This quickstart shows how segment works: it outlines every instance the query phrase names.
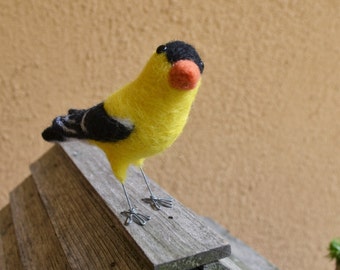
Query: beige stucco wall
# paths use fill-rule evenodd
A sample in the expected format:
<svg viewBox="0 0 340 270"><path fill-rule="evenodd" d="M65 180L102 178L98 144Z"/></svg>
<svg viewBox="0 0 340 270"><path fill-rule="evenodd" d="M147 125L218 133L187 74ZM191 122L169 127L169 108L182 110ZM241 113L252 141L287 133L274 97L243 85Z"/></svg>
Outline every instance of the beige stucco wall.
<svg viewBox="0 0 340 270"><path fill-rule="evenodd" d="M183 39L195 45L205 61L206 68L203 83L188 124L182 136L169 151L146 162L146 172L177 198L200 214L215 219L282 269L333 269L333 264L326 258L328 241L340 234L340 119L340 2L336 0L302 1L163 1L154 0L134 1L40 1L0 1L0 100L1 104L0 123L0 208L8 202L8 193L29 174L28 165L44 153L51 145L41 140L40 133L55 115L63 113L70 107L86 107L101 101L109 94L135 77L158 44L174 39Z"/></svg>

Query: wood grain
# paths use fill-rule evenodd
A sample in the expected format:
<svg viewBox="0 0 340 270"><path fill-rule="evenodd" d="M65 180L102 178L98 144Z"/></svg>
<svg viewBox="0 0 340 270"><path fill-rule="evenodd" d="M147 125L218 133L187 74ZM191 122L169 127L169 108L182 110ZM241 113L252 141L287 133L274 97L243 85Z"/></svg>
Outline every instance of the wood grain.
<svg viewBox="0 0 340 270"><path fill-rule="evenodd" d="M0 237L0 270L5 269L6 265L5 267L5 262L4 259L5 261L4 249L3 251L2 237ZM0 217L1 219L1 215L0 213Z"/></svg>
<svg viewBox="0 0 340 270"><path fill-rule="evenodd" d="M65 153L58 145L48 152L40 159L31 166L32 172L40 194L52 223L55 229L56 234L72 268L75 269L112 269L116 270L152 269L153 267L138 246L132 244L121 232L122 225L107 207Z"/></svg>
<svg viewBox="0 0 340 270"><path fill-rule="evenodd" d="M54 269L59 270L70 269L66 258L56 236L51 223L41 201L32 177L28 177L23 183L10 193L10 200L13 217L13 221L17 237L18 244L22 262L25 269Z"/></svg>
<svg viewBox="0 0 340 270"><path fill-rule="evenodd" d="M107 160L103 153L95 147L77 142L61 144L62 148L81 172L84 176L86 180L116 217L120 223L118 227L120 231L131 242L142 250L155 269L190 269L202 265L214 262L230 255L230 247L222 237L207 227L200 217L185 207L179 202L175 200L173 209L164 209L160 211L155 211L151 210L150 206L141 202L141 198L148 196L148 192L144 184L139 171L134 168L130 168L129 173L129 178L126 183L126 187L131 197L133 204L137 206L140 211L152 215L152 220L144 227L137 226L133 224L129 226L122 226L124 219L120 214L121 211L126 209L126 202L119 182L114 178ZM152 181L151 180L151 186L157 196L164 197L171 197ZM61 152L60 146L55 146L51 152Z"/></svg>
<svg viewBox="0 0 340 270"><path fill-rule="evenodd" d="M19 270L23 269L20 258L15 232L13 224L11 209L9 205L6 205L0 212L0 237L2 245L2 255L0 255L0 263L1 269L8 270Z"/></svg>

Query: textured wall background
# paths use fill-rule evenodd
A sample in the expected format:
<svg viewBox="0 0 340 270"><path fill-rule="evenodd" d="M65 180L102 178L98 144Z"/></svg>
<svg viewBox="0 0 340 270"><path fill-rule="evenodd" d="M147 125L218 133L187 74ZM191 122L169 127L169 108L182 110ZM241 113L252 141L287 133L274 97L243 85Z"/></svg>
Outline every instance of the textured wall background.
<svg viewBox="0 0 340 270"><path fill-rule="evenodd" d="M52 146L41 140L40 133L55 115L63 113L70 107L86 107L102 100L114 90L128 82L137 75L158 44L174 39L183 39L195 45L205 61L206 68L202 87L183 135L170 150L146 163L146 172L173 195L200 214L215 219L282 269L335 269L326 257L328 241L340 234L340 120L340 4L338 0L302 1L154 1L4 1L0 0L0 100L1 104L0 208L8 202L8 193L29 174L28 165Z"/></svg>

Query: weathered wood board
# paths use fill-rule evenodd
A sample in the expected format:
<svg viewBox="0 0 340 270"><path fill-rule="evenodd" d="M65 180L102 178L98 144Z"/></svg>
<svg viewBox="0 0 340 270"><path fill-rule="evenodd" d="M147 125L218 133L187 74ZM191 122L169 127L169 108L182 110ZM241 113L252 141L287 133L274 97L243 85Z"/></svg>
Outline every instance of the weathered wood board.
<svg viewBox="0 0 340 270"><path fill-rule="evenodd" d="M0 212L0 235L2 246L2 254L0 254L0 269L9 270L19 270L23 269L20 258L15 232L13 224L11 209L9 205L6 205Z"/></svg>
<svg viewBox="0 0 340 270"><path fill-rule="evenodd" d="M125 253L125 258L132 258L128 263L134 266L133 257L138 261L138 269L191 269L198 266L208 264L230 255L230 247L223 238L207 227L201 218L175 200L174 208L157 211L153 211L148 204L144 204L140 199L149 195L139 171L131 168L126 186L131 198L132 203L143 213L150 214L152 218L146 226L142 227L135 224L128 226L123 225L125 218L119 213L127 208L125 198L120 184L114 177L104 154L98 149L92 146L75 142L55 146L37 162L32 165L31 169L41 195L65 252L72 257L77 252L76 248L72 249L71 244L75 245L75 240L84 241L91 238L90 234L96 233L98 243L89 242L80 250L91 259L96 260L95 255L91 253L91 248L95 245L103 244L103 248L100 255L109 260L105 264L114 261L117 266L122 263L119 258L121 252ZM170 197L164 191L151 181L151 186L157 196L162 197ZM83 230L81 234L76 231L64 232L65 222L72 222L72 227ZM121 241L123 248L118 248L110 245L116 244ZM76 256L71 265L78 263ZM70 209L65 210L65 200ZM130 247L125 247L125 242L129 243ZM97 258L99 264L103 261ZM77 215L82 212L83 217Z"/></svg>
<svg viewBox="0 0 340 270"><path fill-rule="evenodd" d="M61 245L72 269L106 269L123 270L152 269L152 266L138 247L132 245L126 237L121 232L121 224L105 205L76 167L61 148L57 146L52 149L39 160L32 165L31 169L41 197Z"/></svg>
<svg viewBox="0 0 340 270"><path fill-rule="evenodd" d="M45 269L66 270L70 268L58 240L55 235L54 230L45 210L35 186L32 177L28 177L23 183L10 193L10 200L13 217L13 222L16 234L22 263L25 269Z"/></svg>
<svg viewBox="0 0 340 270"><path fill-rule="evenodd" d="M227 230L209 218L205 218L204 220L208 226L218 233L228 241L232 247L232 254L230 257L220 260L221 264L226 265L228 269L236 270L240 269L249 270L280 270L265 258L263 257L250 247L240 240L231 235Z"/></svg>
<svg viewBox="0 0 340 270"><path fill-rule="evenodd" d="M6 265L5 264L5 256L2 243L2 237L0 237L0 269L5 269ZM1 219L1 214L0 217Z"/></svg>

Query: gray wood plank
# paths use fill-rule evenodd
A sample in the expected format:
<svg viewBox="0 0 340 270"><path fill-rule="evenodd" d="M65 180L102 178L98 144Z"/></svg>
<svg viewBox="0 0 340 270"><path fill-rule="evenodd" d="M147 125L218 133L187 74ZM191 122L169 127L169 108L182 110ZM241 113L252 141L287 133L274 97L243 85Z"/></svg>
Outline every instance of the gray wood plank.
<svg viewBox="0 0 340 270"><path fill-rule="evenodd" d="M2 256L0 265L1 269L8 270L19 270L23 269L21 262L14 228L13 223L11 210L9 204L0 211L0 237L2 244Z"/></svg>
<svg viewBox="0 0 340 270"><path fill-rule="evenodd" d="M121 232L122 225L105 205L76 167L61 148L57 146L48 152L40 159L31 166L32 172L40 194L55 230L56 234L72 268L75 269L113 269L117 270L152 269L152 266L139 247L131 245L130 241Z"/></svg>
<svg viewBox="0 0 340 270"><path fill-rule="evenodd" d="M32 177L28 177L23 183L10 193L11 208L13 215L13 221L16 233L22 262L25 269L54 269L59 270L70 269L66 258L55 234L54 230L47 214L44 208L33 181Z"/></svg>
<svg viewBox="0 0 340 270"><path fill-rule="evenodd" d="M270 262L240 240L231 235L227 230L218 224L214 221L208 218L204 218L205 223L223 237L231 244L232 248L232 253L230 257L226 259L221 260L220 263L229 267L234 270L240 269L245 270L278 270L278 268ZM234 265L233 268L230 266Z"/></svg>
<svg viewBox="0 0 340 270"><path fill-rule="evenodd" d="M126 183L126 187L130 195L133 203L143 213L152 214L152 219L147 225L142 228L133 224L129 226L123 226L122 232L133 240L137 245L143 249L143 252L154 266L155 269L190 269L200 265L211 263L228 256L230 253L230 245L219 235L207 227L203 220L193 212L185 207L178 201L174 200L174 208L160 211L155 211L151 210L150 206L141 202L141 198L148 196L148 192L139 171L132 167L129 171L129 178ZM124 195L120 184L114 177L108 162L103 152L93 146L77 142L63 143L61 146L79 169L91 185L104 201L106 205L114 214L122 224L125 220L119 213L127 208ZM170 196L151 180L151 186L157 196L164 197Z"/></svg>

